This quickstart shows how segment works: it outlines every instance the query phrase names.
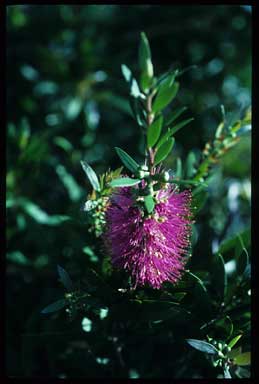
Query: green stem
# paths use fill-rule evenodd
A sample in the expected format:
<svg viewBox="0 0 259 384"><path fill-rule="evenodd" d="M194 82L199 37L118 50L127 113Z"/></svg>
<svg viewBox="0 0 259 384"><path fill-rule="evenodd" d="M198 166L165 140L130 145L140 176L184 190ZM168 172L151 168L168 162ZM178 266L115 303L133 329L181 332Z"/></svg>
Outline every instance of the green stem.
<svg viewBox="0 0 259 384"><path fill-rule="evenodd" d="M152 123L154 119L154 115L152 112L152 101L153 95L152 93L148 95L146 99L146 103L147 121L147 130L149 127ZM150 170L151 176L154 172L153 168L154 166L155 152L156 151L151 148L148 148L148 150Z"/></svg>

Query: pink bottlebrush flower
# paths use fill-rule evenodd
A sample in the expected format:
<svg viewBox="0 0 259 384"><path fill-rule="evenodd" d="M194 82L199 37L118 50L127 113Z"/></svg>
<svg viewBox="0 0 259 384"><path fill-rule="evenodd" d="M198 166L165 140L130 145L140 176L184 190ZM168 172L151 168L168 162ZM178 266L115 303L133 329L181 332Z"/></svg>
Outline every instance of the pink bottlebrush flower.
<svg viewBox="0 0 259 384"><path fill-rule="evenodd" d="M135 283L133 288L147 284L155 288L160 288L163 282L168 281L175 283L180 279L187 259L185 255L190 245L191 225L192 224L190 207L191 197L191 193L188 189L180 193L177 187L168 185L167 188L159 190L156 195L157 202L154 210L151 215L145 216L143 208L137 205L133 194L134 188L127 187L119 188L114 192L110 200L106 213L107 230L105 236L105 241L111 252L113 266L129 270Z"/></svg>

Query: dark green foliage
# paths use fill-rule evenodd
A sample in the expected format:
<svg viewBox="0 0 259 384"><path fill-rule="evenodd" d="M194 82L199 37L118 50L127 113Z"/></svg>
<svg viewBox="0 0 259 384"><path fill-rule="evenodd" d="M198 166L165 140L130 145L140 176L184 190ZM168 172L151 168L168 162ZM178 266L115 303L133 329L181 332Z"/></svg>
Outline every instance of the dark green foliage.
<svg viewBox="0 0 259 384"><path fill-rule="evenodd" d="M86 379L97 378L204 379L230 377L249 377L250 337L250 236L250 135L246 128L250 120L243 115L250 102L251 76L251 15L248 6L208 5L177 6L171 5L27 5L7 6L7 185L6 326L6 370L9 377L79 378ZM131 292L127 272L112 269L109 255L94 234L87 231L89 212L82 209L85 202L94 199L92 188L109 193L111 179L101 176L109 165L113 171L122 165L126 167L112 178L136 177L143 162L146 138L142 133L147 117L142 113L143 91L160 88L160 97L154 97L158 119L162 106L166 106L160 138L152 137L153 147L172 146L172 135L177 139L164 163L178 179L179 189L192 188L196 236L186 266L187 272L176 286L167 283L159 292L146 287ZM208 169L206 163L199 169L203 149L209 140L219 148L222 131L229 135L224 145L229 146L241 127L243 134L238 143ZM212 364L212 354L196 350L186 343L186 338L207 343L218 349L218 343L231 345L231 352L221 352L236 363L235 369ZM85 176L80 165L82 158L86 161L88 171ZM148 196L145 200L147 211L152 209L152 201ZM141 30L146 32L142 37L138 61L137 54ZM153 70L157 83L149 81ZM206 186L200 180L207 171ZM221 103L226 109L222 120ZM181 69L174 80L174 70ZM174 86L180 82L179 92Z"/></svg>

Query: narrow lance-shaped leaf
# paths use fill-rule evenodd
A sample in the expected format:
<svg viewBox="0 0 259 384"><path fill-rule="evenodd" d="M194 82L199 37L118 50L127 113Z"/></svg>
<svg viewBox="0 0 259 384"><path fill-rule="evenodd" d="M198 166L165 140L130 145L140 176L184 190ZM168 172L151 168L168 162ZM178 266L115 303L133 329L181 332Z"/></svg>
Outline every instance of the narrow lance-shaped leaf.
<svg viewBox="0 0 259 384"><path fill-rule="evenodd" d="M152 195L146 195L144 199L144 203L148 213L151 213L153 210L155 206L155 203L153 198Z"/></svg>
<svg viewBox="0 0 259 384"><path fill-rule="evenodd" d="M141 32L141 36L139 48L139 64L141 72L141 78L140 80L142 89L145 91L149 88L152 82L153 72L153 65L151 59L151 52L148 40L144 32Z"/></svg>
<svg viewBox="0 0 259 384"><path fill-rule="evenodd" d="M69 275L65 270L65 269L58 265L57 268L59 276L61 280L61 281L65 287L68 291L72 291L73 289L73 284L71 279Z"/></svg>
<svg viewBox="0 0 259 384"><path fill-rule="evenodd" d="M109 184L112 187L121 187L132 186L136 185L142 181L139 179L133 179L126 177L124 178L120 178L112 180Z"/></svg>
<svg viewBox="0 0 259 384"><path fill-rule="evenodd" d="M164 108L173 100L177 93L179 88L179 84L178 82L174 82L174 83L170 85L170 83L168 79L165 83L162 83L159 89L156 97L153 104L152 108L153 112L157 113L158 112L162 110Z"/></svg>
<svg viewBox="0 0 259 384"><path fill-rule="evenodd" d="M129 85L130 91L131 96L132 96L135 98L142 97L143 99L143 96L140 90L137 82L135 78L133 78L131 70L124 64L122 64L121 67L122 73L126 81Z"/></svg>
<svg viewBox="0 0 259 384"><path fill-rule="evenodd" d="M63 308L66 304L66 300L65 299L61 299L59 300L58 300L44 308L41 312L43 314L54 312L59 310Z"/></svg>
<svg viewBox="0 0 259 384"><path fill-rule="evenodd" d="M179 117L187 108L188 107L182 107L180 108L179 108L172 112L167 115L165 119L165 126L168 126L169 125Z"/></svg>
<svg viewBox="0 0 259 384"><path fill-rule="evenodd" d="M175 141L174 138L169 138L158 150L155 156L155 165L159 164L162 161L169 155L173 147Z"/></svg>
<svg viewBox="0 0 259 384"><path fill-rule="evenodd" d="M161 114L148 128L147 136L147 140L148 148L150 148L154 146L159 138L161 133L163 121L163 117Z"/></svg>
<svg viewBox="0 0 259 384"><path fill-rule="evenodd" d="M227 353L227 357L231 359L233 359L237 356L241 354L241 349L242 351L241 347L237 347L239 348L236 348Z"/></svg>
<svg viewBox="0 0 259 384"><path fill-rule="evenodd" d="M100 186L98 178L95 172L94 171L86 161L81 161L81 165L89 180L94 190L99 192L100 190Z"/></svg>
<svg viewBox="0 0 259 384"><path fill-rule="evenodd" d="M132 73L130 69L124 64L121 65L121 70L124 77L127 82L131 82L132 77Z"/></svg>
<svg viewBox="0 0 259 384"><path fill-rule="evenodd" d="M168 140L168 138L175 134L177 131L186 125L191 121L194 119L192 118L188 118L190 119L187 119L174 126L174 127L170 129L161 137L156 146L156 148L158 148L162 145Z"/></svg>
<svg viewBox="0 0 259 384"><path fill-rule="evenodd" d="M182 162L180 158L178 157L176 160L176 170L175 177L177 178L181 178L182 176Z"/></svg>
<svg viewBox="0 0 259 384"><path fill-rule="evenodd" d="M217 348L216 348L211 344L207 342L201 340L193 339L186 339L187 343L193 347L194 348L202 352L210 354L217 354L218 352Z"/></svg>
<svg viewBox="0 0 259 384"><path fill-rule="evenodd" d="M194 166L196 162L196 158L195 153L191 151L188 155L187 157L186 164L186 177L188 178L192 178L196 171Z"/></svg>
<svg viewBox="0 0 259 384"><path fill-rule="evenodd" d="M133 78L131 82L130 93L134 98L142 97L142 94L140 90L137 82L136 79Z"/></svg>
<svg viewBox="0 0 259 384"><path fill-rule="evenodd" d="M141 108L139 100L136 98L130 98L130 104L133 115L133 116L137 122L139 126L143 127L144 125L145 127L145 122L143 114L143 110Z"/></svg>
<svg viewBox="0 0 259 384"><path fill-rule="evenodd" d="M218 293L222 301L224 297L226 291L227 283L227 279L226 275L225 270L224 260L221 254L215 254L213 259L212 268L211 272L212 282L215 286Z"/></svg>
<svg viewBox="0 0 259 384"><path fill-rule="evenodd" d="M193 180L180 180L172 179L174 180L170 181L171 183L176 184L186 184L193 185L197 186L203 184L201 185L209 186L206 183Z"/></svg>
<svg viewBox="0 0 259 384"><path fill-rule="evenodd" d="M230 373L229 368L230 367L226 366L224 368L224 378L229 379L231 379L232 378Z"/></svg>
<svg viewBox="0 0 259 384"><path fill-rule="evenodd" d="M175 134L176 132L189 123L194 120L194 118L191 118L187 119L174 126L171 130L171 135Z"/></svg>
<svg viewBox="0 0 259 384"><path fill-rule="evenodd" d="M131 172L135 174L138 171L139 165L134 159L123 150L121 148L117 147L115 147L115 149L122 162Z"/></svg>
<svg viewBox="0 0 259 384"><path fill-rule="evenodd" d="M228 347L233 348L242 336L242 334L238 335L231 340L228 344Z"/></svg>

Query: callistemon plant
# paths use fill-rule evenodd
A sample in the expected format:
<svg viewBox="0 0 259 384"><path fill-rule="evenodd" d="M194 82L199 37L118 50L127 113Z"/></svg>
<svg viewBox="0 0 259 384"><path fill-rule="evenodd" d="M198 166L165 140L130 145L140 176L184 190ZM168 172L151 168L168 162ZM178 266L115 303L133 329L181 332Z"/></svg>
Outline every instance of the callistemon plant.
<svg viewBox="0 0 259 384"><path fill-rule="evenodd" d="M93 191L84 206L88 218L89 230L95 232L97 237L101 237L114 267L127 270L131 278L132 288L147 285L157 289L166 281L175 283L181 278L191 251L190 239L192 232L193 214L192 193L191 188L196 187L193 194L197 196L206 187L205 180L208 176L211 166L230 148L239 140L238 133L250 118L249 110L243 119L230 124L226 123L224 108L222 107L223 120L217 128L214 142L207 143L198 162L195 152L190 152L187 158L184 177L181 159L176 158L176 170L166 169L162 164L172 153L175 142L174 137L178 130L190 123L194 119L190 118L175 122L186 109L185 107L169 109L179 90L179 78L185 70L172 69L158 77L154 76L149 43L145 34L141 33L139 52L139 82L135 79L131 71L126 65L122 64L122 73L129 87L132 113L139 127L140 134L145 136L145 148L142 161L138 162L122 148L114 147L124 167L112 172L108 171L98 179L93 169L83 160L82 165L93 187Z"/></svg>
<svg viewBox="0 0 259 384"><path fill-rule="evenodd" d="M154 74L149 43L144 33L142 33L139 50L140 77L139 86L127 65L122 65L122 72L130 87L132 111L141 130L145 137L145 155L142 164L138 164L127 152L120 148L114 147L125 168L121 177L111 180L101 187L95 174L87 163L82 164L95 190L94 198L86 202L85 209L97 227L95 231L97 235L101 235L108 251L111 256L112 266L126 269L132 277L133 287L147 285L159 289L164 281L177 282L181 276L190 251L191 221L191 191L187 189L180 192L178 184L181 183L189 186L196 183L181 180L175 177L162 166L162 162L171 154L175 140L173 136L180 128L189 123L192 119L184 120L171 128L170 124L186 109L181 107L165 119L163 111L171 102L177 94L179 87L178 77L180 73L177 69L171 70L156 79ZM96 200L96 192L99 196Z"/></svg>
<svg viewBox="0 0 259 384"><path fill-rule="evenodd" d="M175 137L178 131L192 121L192 117L177 121L186 107L174 108L173 101L179 91L179 78L186 70L171 69L160 76L154 76L149 44L146 36L142 32L139 50L139 77L138 82L127 65L122 65L122 72L129 87L132 112L144 145L141 156L137 157L125 148L114 147L122 166L98 176L86 161L80 162L93 188L89 194L83 208L89 229L100 241L96 242L101 252L97 257L89 246L85 247L93 262L100 262L95 271L91 266L83 270L85 289L81 290L81 285L75 286L65 270L58 265L58 275L66 291L64 297L46 307L41 313L50 313L65 307L70 319L81 309L88 317L82 319L82 328L89 333L94 319L93 333L90 340L95 340L95 334L106 335L103 339L112 342L118 353L121 368L127 369L136 362L123 362L122 356L127 356L127 337L123 339L123 330L130 329L139 337L142 332L146 342L153 333L158 334L159 322L162 337L166 336L173 349L178 327L185 329L192 323L195 328L194 334L200 335L201 339L185 339L189 346L204 353L214 368L221 367L225 378L231 378L232 372L240 369L236 366L249 364L250 352L241 353L241 347L232 349L242 335L241 320L247 325L247 317L240 318L239 306L249 296L247 281L250 271L245 240L238 233L238 242L229 239L210 260L212 266L203 271L190 271L187 263L192 251L192 242L195 238L192 234L194 219L207 198L206 183L213 175L212 168L228 150L236 144L251 123L251 112L249 108L237 122L225 115L224 106L221 107L222 119L215 131L214 138L205 144L203 151L193 150L188 153L184 162L174 152ZM233 285L228 283L229 276L226 267L232 260L225 264L222 254L227 250L235 249L235 262L241 275L233 275ZM98 342L91 356L107 348ZM234 328L230 317L237 309L238 319ZM170 156L175 169L168 169L166 160ZM168 320L169 332L165 324L163 320ZM227 329L221 336L224 323ZM108 315L104 328L102 321ZM238 331L232 335L235 326ZM100 364L100 356L95 359ZM125 352L120 355L121 347ZM180 364L184 361L180 355Z"/></svg>

